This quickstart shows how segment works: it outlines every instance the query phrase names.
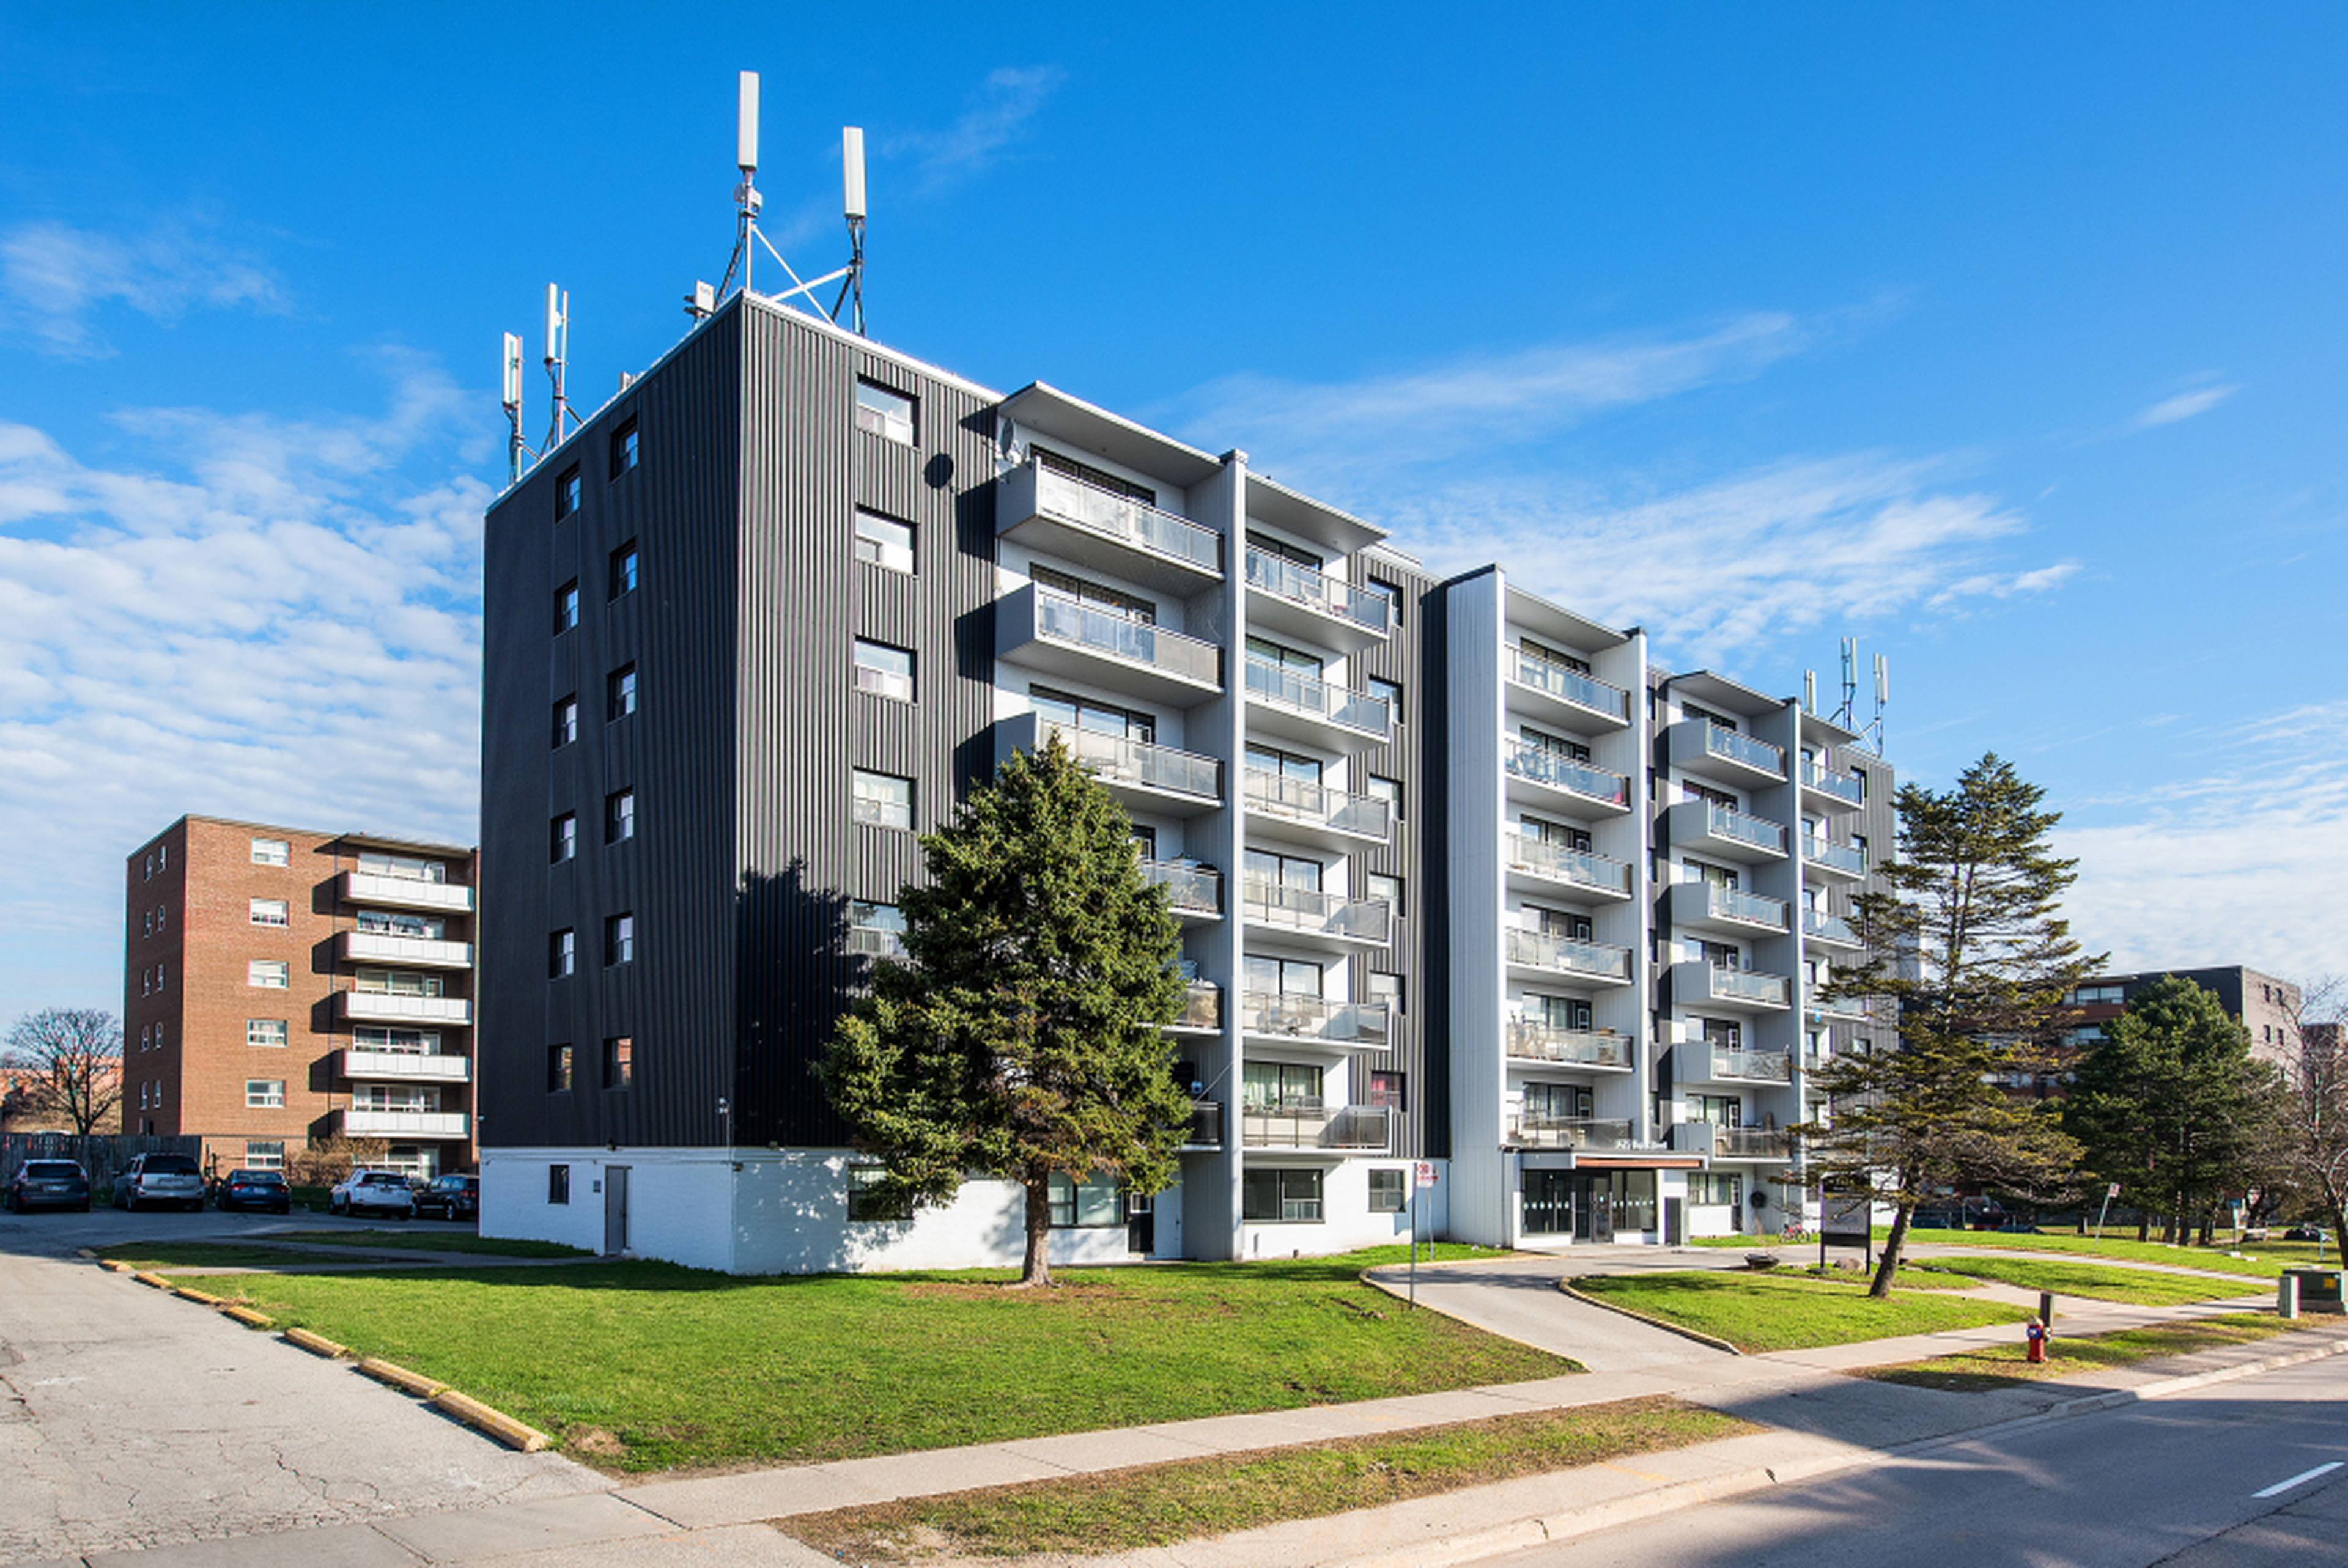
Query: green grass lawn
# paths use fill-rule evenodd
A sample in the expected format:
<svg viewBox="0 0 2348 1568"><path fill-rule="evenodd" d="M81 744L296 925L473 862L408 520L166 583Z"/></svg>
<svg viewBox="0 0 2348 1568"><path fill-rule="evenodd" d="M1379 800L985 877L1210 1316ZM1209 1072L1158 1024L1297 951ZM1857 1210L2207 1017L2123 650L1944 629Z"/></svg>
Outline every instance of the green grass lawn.
<svg viewBox="0 0 2348 1568"><path fill-rule="evenodd" d="M1901 1365L1864 1369L1859 1376L1946 1391L1972 1392L2015 1386L2023 1382L2072 1377L2148 1359L2260 1340L2309 1326L2271 1317L2242 1314L2080 1337L2054 1336L2047 1363L2029 1364L2023 1345L1990 1347Z"/></svg>
<svg viewBox="0 0 2348 1568"><path fill-rule="evenodd" d="M334 1229L273 1234L265 1239L356 1247L524 1257L586 1257L595 1255L583 1249L542 1241L489 1238L469 1233Z"/></svg>
<svg viewBox="0 0 2348 1568"><path fill-rule="evenodd" d="M1573 1363L1404 1305L1357 1280L1362 1267L1407 1256L1395 1246L1330 1258L1066 1271L1054 1292L1004 1291L1005 1273L741 1278L650 1263L592 1263L560 1268L387 1270L380 1274L228 1276L190 1283L250 1302L273 1317L446 1381L557 1436L572 1454L621 1471L824 1460L1532 1379L1579 1370Z"/></svg>
<svg viewBox="0 0 2348 1568"><path fill-rule="evenodd" d="M2249 1278L2232 1281L2165 1273L2121 1265L2059 1258L2035 1259L1992 1257L1941 1256L1900 1272L1902 1282L1929 1277L1934 1273L1995 1281L2026 1289L2082 1297L2150 1306L2179 1305L2258 1293L2263 1286Z"/></svg>
<svg viewBox="0 0 2348 1568"><path fill-rule="evenodd" d="M784 1532L844 1561L863 1563L905 1562L937 1555L1008 1557L1046 1552L1089 1555L1142 1550L1293 1519L1313 1518L1760 1430L1739 1418L1667 1399L1648 1399L1285 1449L1258 1455L1204 1459L1083 1477L798 1516L779 1522Z"/></svg>
<svg viewBox="0 0 2348 1568"><path fill-rule="evenodd" d="M2038 1235L1919 1229L1910 1233L1911 1242L2003 1250L2054 1252L2207 1270L2273 1279L2285 1268L2310 1266L2315 1263L2315 1244L2285 1242L2250 1243L2240 1248L2247 1257L2230 1257L2226 1247L2176 1246L2109 1235L2101 1239L2064 1233ZM2338 1267L2339 1249L2327 1247L2325 1256L2327 1264Z"/></svg>
<svg viewBox="0 0 2348 1568"><path fill-rule="evenodd" d="M1888 1301L1870 1300L1862 1283L1846 1284L1783 1274L1676 1271L1655 1274L1589 1277L1572 1282L1583 1293L1727 1341L1748 1352L1807 1348L1900 1336L2020 1322L2029 1315L2024 1309L1944 1292L1897 1290Z"/></svg>
<svg viewBox="0 0 2348 1568"><path fill-rule="evenodd" d="M320 1263L369 1264L377 1260L365 1252L295 1254L288 1250L254 1243L160 1239L121 1243L109 1248L104 1255L144 1269L246 1267L271 1269Z"/></svg>

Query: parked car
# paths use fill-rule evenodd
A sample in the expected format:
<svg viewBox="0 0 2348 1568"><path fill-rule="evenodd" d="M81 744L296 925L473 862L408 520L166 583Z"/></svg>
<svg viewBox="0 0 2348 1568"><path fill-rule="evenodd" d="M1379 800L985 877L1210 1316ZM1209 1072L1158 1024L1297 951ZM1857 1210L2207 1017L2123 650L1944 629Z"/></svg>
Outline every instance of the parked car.
<svg viewBox="0 0 2348 1568"><path fill-rule="evenodd" d="M91 1207L91 1186L86 1171L73 1160L31 1159L23 1163L5 1191L5 1206L21 1214L36 1206L72 1208L87 1213Z"/></svg>
<svg viewBox="0 0 2348 1568"><path fill-rule="evenodd" d="M416 1213L418 1217L437 1217L453 1220L477 1219L479 1212L479 1177L468 1174L440 1175L416 1194Z"/></svg>
<svg viewBox="0 0 2348 1568"><path fill-rule="evenodd" d="M148 1204L171 1204L191 1211L199 1211L205 1205L204 1184L194 1159L185 1154L149 1153L134 1156L129 1166L116 1177L113 1191L114 1206L132 1212Z"/></svg>
<svg viewBox="0 0 2348 1568"><path fill-rule="evenodd" d="M282 1172L276 1170L241 1168L230 1172L215 1190L215 1206L223 1211L248 1210L290 1214L292 1205L291 1188Z"/></svg>
<svg viewBox="0 0 2348 1568"><path fill-rule="evenodd" d="M2327 1229L2322 1226L2307 1225L2298 1225L2288 1228L2284 1233L2284 1239L2293 1241L2328 1242L2332 1239Z"/></svg>
<svg viewBox="0 0 2348 1568"><path fill-rule="evenodd" d="M384 1214L405 1220L415 1217L416 1195L408 1177L398 1172L356 1171L330 1190L330 1211L335 1214Z"/></svg>

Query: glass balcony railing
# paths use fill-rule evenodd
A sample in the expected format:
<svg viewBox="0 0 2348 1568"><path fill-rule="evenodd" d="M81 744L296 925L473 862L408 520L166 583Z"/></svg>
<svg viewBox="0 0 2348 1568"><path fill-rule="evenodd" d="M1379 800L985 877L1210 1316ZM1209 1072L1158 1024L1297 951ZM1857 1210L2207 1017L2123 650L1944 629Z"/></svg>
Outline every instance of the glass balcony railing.
<svg viewBox="0 0 2348 1568"><path fill-rule="evenodd" d="M1632 1127L1628 1119L1559 1118L1539 1115L1518 1114L1509 1118L1508 1139L1512 1147L1559 1150L1618 1150L1632 1147Z"/></svg>
<svg viewBox="0 0 2348 1568"><path fill-rule="evenodd" d="M1853 927L1841 917L1818 910L1804 910L1803 927L1806 935L1826 941L1859 946L1859 939Z"/></svg>
<svg viewBox="0 0 2348 1568"><path fill-rule="evenodd" d="M1218 915L1221 912L1221 875L1216 870L1192 864L1145 859L1140 863L1144 881L1168 888L1171 906L1178 913Z"/></svg>
<svg viewBox="0 0 2348 1568"><path fill-rule="evenodd" d="M906 952L902 932L895 929L867 927L850 927L846 935L845 948L849 954L877 958L902 958Z"/></svg>
<svg viewBox="0 0 2348 1568"><path fill-rule="evenodd" d="M1180 1010L1168 1027L1203 1030L1220 1030L1223 1017L1221 987L1210 981L1193 981L1189 983Z"/></svg>
<svg viewBox="0 0 2348 1568"><path fill-rule="evenodd" d="M1385 900L1350 898L1342 895L1287 886L1262 879L1248 879L1242 886L1246 917L1253 921L1299 931L1374 943L1385 943L1390 936L1391 907Z"/></svg>
<svg viewBox="0 0 2348 1568"><path fill-rule="evenodd" d="M1854 846L1838 844L1816 835L1805 835L1802 842L1803 856L1807 862L1857 876L1865 874L1864 855Z"/></svg>
<svg viewBox="0 0 2348 1568"><path fill-rule="evenodd" d="M1787 977L1759 971L1728 968L1717 963L1707 964L1709 996L1716 1000L1739 1000L1774 1006L1787 1006L1790 997L1790 981Z"/></svg>
<svg viewBox="0 0 2348 1568"><path fill-rule="evenodd" d="M1353 623L1383 636L1389 630L1389 602L1384 595L1344 582L1316 569L1251 547L1246 557L1246 579L1251 590L1266 593Z"/></svg>
<svg viewBox="0 0 2348 1568"><path fill-rule="evenodd" d="M1627 864L1604 856L1519 834L1509 834L1504 838L1510 868L1525 874L1612 893L1628 893L1631 889L1631 868Z"/></svg>
<svg viewBox="0 0 2348 1568"><path fill-rule="evenodd" d="M1630 1065L1630 1037L1608 1032L1561 1029L1530 1019L1510 1019L1507 1033L1507 1053L1511 1059L1549 1062L1563 1065L1626 1068Z"/></svg>
<svg viewBox="0 0 2348 1568"><path fill-rule="evenodd" d="M1191 520L1037 464L1035 493L1038 511L1062 523L1177 559L1210 572L1220 572L1220 536Z"/></svg>
<svg viewBox="0 0 2348 1568"><path fill-rule="evenodd" d="M1526 967L1615 980L1629 979L1631 952L1626 948L1560 937L1529 929L1509 927L1505 930L1507 962Z"/></svg>
<svg viewBox="0 0 2348 1568"><path fill-rule="evenodd" d="M1250 658L1246 662L1246 685L1250 696L1327 721L1384 742L1392 728L1389 704L1383 699L1334 686L1316 677L1263 660Z"/></svg>
<svg viewBox="0 0 2348 1568"><path fill-rule="evenodd" d="M1504 763L1509 774L1612 806L1628 806L1629 780L1623 775L1595 767L1566 754L1511 738L1503 743Z"/></svg>
<svg viewBox="0 0 2348 1568"><path fill-rule="evenodd" d="M1387 1010L1382 1004L1336 1001L1308 995L1251 991L1243 993L1241 1003L1241 1026L1247 1033L1339 1046L1385 1047L1389 1041L1390 1021Z"/></svg>
<svg viewBox="0 0 2348 1568"><path fill-rule="evenodd" d="M1629 717L1629 694L1624 690L1540 657L1514 650L1513 679L1520 684L1539 690L1581 707L1596 711L1622 723Z"/></svg>
<svg viewBox="0 0 2348 1568"><path fill-rule="evenodd" d="M1759 1051L1715 1046L1710 1052L1710 1072L1713 1080L1749 1081L1771 1082L1790 1082L1793 1075L1793 1061L1790 1053L1780 1051Z"/></svg>
<svg viewBox="0 0 2348 1568"><path fill-rule="evenodd" d="M1192 1102L1189 1129L1186 1141L1187 1146L1201 1148L1220 1148L1224 1143L1224 1105L1220 1102L1199 1100Z"/></svg>
<svg viewBox="0 0 2348 1568"><path fill-rule="evenodd" d="M1220 650L1213 643L1180 633L1040 587L1035 589L1035 628L1038 637L1139 663L1187 679L1215 685L1220 682Z"/></svg>
<svg viewBox="0 0 2348 1568"><path fill-rule="evenodd" d="M1714 1153L1733 1158L1790 1158L1792 1147L1791 1134L1782 1130L1738 1126L1714 1126Z"/></svg>
<svg viewBox="0 0 2348 1568"><path fill-rule="evenodd" d="M1304 780L1251 766L1244 773L1244 791L1249 808L1266 815L1355 835L1384 839L1391 833L1391 812L1387 801L1377 797L1353 794Z"/></svg>
<svg viewBox="0 0 2348 1568"><path fill-rule="evenodd" d="M1318 1100L1303 1099L1244 1103L1241 1112L1243 1143L1250 1148L1306 1148L1378 1152L1391 1147L1394 1117L1390 1106L1328 1105Z"/></svg>
<svg viewBox="0 0 2348 1568"><path fill-rule="evenodd" d="M1706 885L1704 897L1705 911L1715 918L1762 925L1779 930L1788 929L1788 907L1785 900L1715 885Z"/></svg>
<svg viewBox="0 0 2348 1568"><path fill-rule="evenodd" d="M1803 786L1855 806L1864 803L1864 786L1858 775L1838 772L1806 759L1801 766Z"/></svg>
<svg viewBox="0 0 2348 1568"><path fill-rule="evenodd" d="M1052 721L1041 722L1038 742L1055 734L1066 743L1074 756L1097 776L1110 781L1215 801L1220 800L1221 764L1218 759L1153 743L1085 730Z"/></svg>
<svg viewBox="0 0 2348 1568"><path fill-rule="evenodd" d="M1706 721L1703 732L1705 749L1710 754L1765 771L1782 778L1785 771L1785 754L1782 748L1717 723Z"/></svg>
<svg viewBox="0 0 2348 1568"><path fill-rule="evenodd" d="M1704 816L1706 832L1710 835L1783 854L1786 846L1786 830L1782 825L1716 804L1707 803Z"/></svg>

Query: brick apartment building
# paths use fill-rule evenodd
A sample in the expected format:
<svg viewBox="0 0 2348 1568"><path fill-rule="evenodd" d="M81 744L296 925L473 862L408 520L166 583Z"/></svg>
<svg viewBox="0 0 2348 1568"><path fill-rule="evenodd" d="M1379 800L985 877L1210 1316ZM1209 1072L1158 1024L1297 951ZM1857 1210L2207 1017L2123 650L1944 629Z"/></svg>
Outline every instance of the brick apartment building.
<svg viewBox="0 0 2348 1568"><path fill-rule="evenodd" d="M473 1165L472 1030L476 851L464 847L189 815L131 854L126 863L126 969L122 1128L126 1132L201 1136L208 1168L278 1167L307 1143L339 1136L386 1142L389 1165L423 1176Z"/></svg>
<svg viewBox="0 0 2348 1568"><path fill-rule="evenodd" d="M2105 1023L2122 1015L2138 995L2159 981L2173 978L2187 979L2215 994L2227 1012L2249 1031L2253 1053L2270 1061L2281 1061L2303 999L2299 986L2240 965L2107 974L2076 989L2065 999L2065 1005L2076 1009L2076 1021L2065 1030L2054 1050L2060 1063L2057 1071L2043 1074L2016 1074L2008 1087L2037 1099L2058 1098L2067 1092L2070 1061L2102 1040Z"/></svg>

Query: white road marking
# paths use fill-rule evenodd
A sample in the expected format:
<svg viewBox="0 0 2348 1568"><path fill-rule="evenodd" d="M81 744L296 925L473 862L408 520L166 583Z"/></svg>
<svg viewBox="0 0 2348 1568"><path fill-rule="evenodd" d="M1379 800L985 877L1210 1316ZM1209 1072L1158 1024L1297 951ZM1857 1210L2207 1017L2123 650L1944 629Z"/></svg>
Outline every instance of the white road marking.
<svg viewBox="0 0 2348 1568"><path fill-rule="evenodd" d="M2254 1500L2262 1500L2275 1496L2310 1481L2343 1468L2348 1461L2333 1461L2312 1469L2253 1493Z"/></svg>

